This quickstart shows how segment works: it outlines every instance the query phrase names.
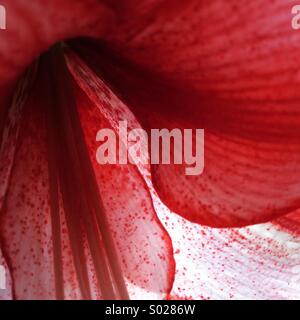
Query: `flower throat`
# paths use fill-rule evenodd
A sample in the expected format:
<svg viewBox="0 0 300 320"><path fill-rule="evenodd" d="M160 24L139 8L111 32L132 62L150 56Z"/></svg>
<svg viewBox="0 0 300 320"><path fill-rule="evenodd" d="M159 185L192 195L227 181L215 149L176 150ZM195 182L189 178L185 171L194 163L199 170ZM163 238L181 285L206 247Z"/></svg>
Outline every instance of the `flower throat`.
<svg viewBox="0 0 300 320"><path fill-rule="evenodd" d="M57 45L40 58L36 77L32 93L38 105L43 107L47 132L48 166L50 189L49 193L53 241L53 255L56 295L57 299L64 299L64 288L62 254L61 223L62 213L66 222L77 279L83 300L92 298L84 244L86 238L92 259L99 290L103 299L128 299L128 295L115 247L110 231L97 182L95 177L80 121L74 96L74 89L78 90L69 73L65 60L62 46Z"/></svg>

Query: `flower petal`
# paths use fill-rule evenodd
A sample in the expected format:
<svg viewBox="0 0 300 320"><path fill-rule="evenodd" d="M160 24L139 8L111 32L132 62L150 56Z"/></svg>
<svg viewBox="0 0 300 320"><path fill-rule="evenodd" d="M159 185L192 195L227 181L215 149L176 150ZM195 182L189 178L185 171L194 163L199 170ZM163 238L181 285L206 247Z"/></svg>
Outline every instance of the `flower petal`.
<svg viewBox="0 0 300 320"><path fill-rule="evenodd" d="M38 77L29 99L25 106L17 104L10 109L13 116L12 121L7 122L7 137L1 151L1 164L7 163L1 170L1 220L0 229L2 247L9 260L14 295L15 299L97 299L105 297L106 284L101 282L105 266L98 263L104 251L110 249L107 255L111 260L114 244L107 248L106 236L102 233L103 238L97 240L99 220L94 216L93 201L95 195L91 189L91 179L85 175L79 190L77 182L79 174L72 170L78 159L68 157L73 147L71 134L68 130L67 119L56 117L52 123L51 112L55 107L51 102L53 98L59 108L68 108L68 115L72 114L68 100L64 106L59 99L60 94L66 94L67 88L61 87L65 82L60 65L60 82L48 87L44 72L51 78L50 66L43 57L38 70ZM171 241L157 218L147 185L137 168L131 165L125 166L108 166L100 167L96 162L96 133L102 126L111 127L99 109L100 101L96 101L97 106L83 94L78 86L74 87L78 106L96 176L100 194L105 210L109 215L109 225L104 233L109 233L111 229L123 272L117 275L126 278L130 296L134 298L163 298L170 292L174 273L174 265ZM63 157L70 161L66 163L56 150L53 143L60 149L61 141L66 139L69 143L63 151ZM76 139L81 157L84 153L82 147L84 140ZM58 171L59 190L54 189L56 171ZM65 136L60 136L60 140L54 140L57 131L63 130ZM79 137L75 130L82 130L76 123L72 123L75 136ZM87 202L87 210L81 202L83 195ZM46 96L53 88L55 97ZM105 94L109 88L103 88L101 94ZM118 103L117 98L109 103ZM111 281L107 277L104 282Z"/></svg>
<svg viewBox="0 0 300 320"><path fill-rule="evenodd" d="M10 99L17 80L25 70L27 66L33 62L40 54L48 49L54 44L60 41L78 36L89 36L97 38L101 37L107 28L113 21L113 14L109 8L102 2L97 0L54 0L46 2L42 0L29 1L9 0L4 0L0 3L6 8L7 20L7 30L1 30L0 47L0 133L3 124L1 122L7 107L10 103Z"/></svg>
<svg viewBox="0 0 300 320"><path fill-rule="evenodd" d="M142 172L148 172L131 164L121 165L99 165L96 160L97 145L96 138L97 132L102 128L115 130L117 136L116 125L120 119L127 120L129 125L137 128L140 126L127 108L93 72L74 55L69 53L68 58L70 68L76 81L86 93L90 100L82 95L78 97L78 105L82 123L94 168L101 195L108 218L116 243L125 277L129 280L129 292L132 297L139 299L150 298L154 299L166 297L172 286L174 273L174 266L172 244L168 235L158 219L153 206L149 189L145 181L148 177L142 176Z"/></svg>
<svg viewBox="0 0 300 320"><path fill-rule="evenodd" d="M286 232L288 232L294 236L295 237L299 237L300 235L300 211L298 210L296 211L291 213L275 220L273 221L274 225L275 225L281 229Z"/></svg>
<svg viewBox="0 0 300 320"><path fill-rule="evenodd" d="M52 299L56 298L54 267L53 257L52 224L50 209L48 166L47 133L45 127L45 117L41 102L31 95L29 100L24 107L24 102L12 106L10 112L12 119L7 125L5 132L7 132L6 138L1 150L1 164L6 166L1 170L1 222L0 226L1 246L9 261L13 290L13 299ZM65 287L65 298L75 298L80 296L72 258L72 253L69 242L65 221L63 220L56 236L61 233L62 246L64 250L63 260L64 270L64 282L60 284ZM16 117L19 113L21 117Z"/></svg>
<svg viewBox="0 0 300 320"><path fill-rule="evenodd" d="M248 299L264 300L279 299L300 299L300 275L299 270L300 246L299 237L271 223L262 224L248 227L231 229L219 229L196 225L178 216L170 214L169 210L161 206L159 217L160 217L173 240L176 264L176 273L173 287L169 299L209 300L223 299L227 300Z"/></svg>
<svg viewBox="0 0 300 320"><path fill-rule="evenodd" d="M299 208L300 124L299 66L300 34L291 28L291 7L294 1L258 1L246 3L217 0L208 2L207 1L147 1L136 9L125 10L120 24L112 34L106 35L106 43L92 44L75 43L74 47L101 76L106 79L136 114L145 128L205 128L205 170L201 176L185 176L185 166L152 166L154 183L162 200L174 211L193 221L213 226L239 226L267 221ZM129 13L135 12L136 18L133 23ZM144 10L148 3L151 9Z"/></svg>

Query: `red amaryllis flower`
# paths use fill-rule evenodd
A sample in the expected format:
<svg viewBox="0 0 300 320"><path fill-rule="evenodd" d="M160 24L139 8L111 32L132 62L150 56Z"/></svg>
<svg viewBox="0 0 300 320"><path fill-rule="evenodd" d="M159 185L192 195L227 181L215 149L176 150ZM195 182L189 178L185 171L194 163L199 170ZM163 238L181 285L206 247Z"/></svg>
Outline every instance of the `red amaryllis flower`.
<svg viewBox="0 0 300 320"><path fill-rule="evenodd" d="M8 290L0 292L3 298L32 299L105 298L221 298L286 298L299 296L299 269L298 214L286 215L299 208L300 126L299 99L300 33L291 28L291 9L296 1L251 1L246 4L239 1L153 0L134 1L78 0L24 1L2 1L7 10L7 30L0 33L0 115L1 145L0 158L1 258L9 276ZM116 129L117 122L126 119L132 127L155 128L205 128L205 172L200 176L186 176L182 165L151 165L153 191L147 167L128 165L98 165L95 160L97 131L102 128ZM243 226L272 221L271 223L248 227ZM169 208L163 207L154 192ZM172 214L169 209L180 214L184 219ZM174 258L177 263L176 276Z"/></svg>

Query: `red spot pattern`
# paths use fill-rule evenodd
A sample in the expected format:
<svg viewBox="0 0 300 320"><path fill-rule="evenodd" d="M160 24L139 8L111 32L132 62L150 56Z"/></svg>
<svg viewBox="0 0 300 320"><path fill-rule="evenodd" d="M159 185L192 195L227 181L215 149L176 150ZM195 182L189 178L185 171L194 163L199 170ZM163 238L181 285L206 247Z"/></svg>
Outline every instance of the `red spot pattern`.
<svg viewBox="0 0 300 320"><path fill-rule="evenodd" d="M88 72L83 79L72 69L73 75L87 96L78 93L78 106L92 160L95 152L94 138L98 125L113 127L117 119L127 116L135 123L128 109L132 110L145 128L197 127L205 129L205 173L198 177L185 177L183 167L163 166L152 167L153 181L160 198L171 209L191 221L215 227L236 227L269 221L278 217L273 223L235 229L215 229L196 225L163 209L151 187L147 168L111 167L100 173L94 161L94 168L115 237L131 294L164 297L170 290L174 266L169 238L156 217L149 194L150 187L156 208L173 240L177 265L174 287L169 297L210 299L221 298L299 298L299 213L290 213L299 207L300 120L299 111L299 33L292 30L290 10L295 1L265 0L252 1L245 4L240 1L157 0L129 1L63 0L22 2L15 0L3 0L9 14L9 31L0 36L0 131L5 133L1 150L0 185L2 261L10 271L9 286L3 298L54 298L54 281L51 225L48 200L47 153L45 147L45 129L42 124L42 108L31 101L21 121L18 115L20 104L14 100L9 117L4 117L17 78L38 55L58 41L79 36L89 36L103 40L97 44L83 41L71 44L102 81L100 88L95 87L94 75ZM62 212L61 231L66 298L80 298L67 227ZM86 238L82 236L92 297L99 298L92 260ZM109 112L117 106L116 114Z"/></svg>

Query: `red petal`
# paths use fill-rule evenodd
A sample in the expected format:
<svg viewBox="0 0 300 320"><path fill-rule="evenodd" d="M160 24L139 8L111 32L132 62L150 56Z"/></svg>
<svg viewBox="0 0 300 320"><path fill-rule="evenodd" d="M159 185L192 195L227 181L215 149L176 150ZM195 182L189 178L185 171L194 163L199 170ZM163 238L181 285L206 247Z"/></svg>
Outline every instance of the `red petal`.
<svg viewBox="0 0 300 320"><path fill-rule="evenodd" d="M113 13L101 1L95 0L52 0L46 2L42 0L27 1L11 0L4 0L0 2L6 9L7 20L7 30L1 30L0 45L0 117L2 117L3 108L7 105L13 89L15 85L15 81L30 63L41 53L56 43L60 41L78 36L90 36L98 38L106 31L107 26L111 24L113 19ZM0 120L0 131L2 124Z"/></svg>
<svg viewBox="0 0 300 320"><path fill-rule="evenodd" d="M71 70L80 87L86 92L90 99L80 96L78 105L89 148L101 195L115 239L121 262L125 275L131 285L129 285L131 296L137 298L163 298L171 290L174 273L174 266L172 245L169 236L162 226L153 207L150 192L145 180L147 171L130 164L126 165L99 165L95 157L98 146L95 139L98 131L103 128L110 128L115 130L119 120L126 119L131 127L138 128L139 124L127 108L100 79L95 76L76 56L69 54L69 61Z"/></svg>
<svg viewBox="0 0 300 320"><path fill-rule="evenodd" d="M112 35L106 35L107 43L98 46L92 45L88 48L76 47L99 74L109 81L116 91L123 96L146 128L205 128L205 171L201 176L185 177L184 166L156 166L152 168L154 183L163 201L174 211L193 221L214 226L238 226L266 221L289 212L299 207L300 171L300 157L299 66L300 34L291 28L291 1L268 1L262 0L247 4L239 2L217 1L160 1L150 10L143 10L144 6L124 12L122 22ZM129 18L130 12L138 15L133 22Z"/></svg>
<svg viewBox="0 0 300 320"><path fill-rule="evenodd" d="M299 237L300 235L300 211L298 210L294 212L293 212L278 219L274 220L274 222L273 222L276 226L281 228L283 231L288 232L295 236L295 237Z"/></svg>
<svg viewBox="0 0 300 320"><path fill-rule="evenodd" d="M6 122L5 136L7 137L1 151L1 199L1 231L2 247L8 260L12 279L13 297L17 299L52 299L56 298L52 240L53 236L52 232L49 199L48 160L47 141L44 120L43 108L31 98L24 113L22 98L10 108L11 120ZM58 228L61 232L62 246L64 250L63 258L65 289L65 298L73 298L80 297L76 275L72 259L72 255L64 221ZM20 113L25 116L18 117Z"/></svg>
<svg viewBox="0 0 300 320"><path fill-rule="evenodd" d="M60 198L56 199L59 217L54 215L55 198L52 188L53 173L50 166L54 164L53 152L49 138L56 129L53 127L46 129L47 107L49 102L41 100L46 94L40 92L43 86L37 87L23 111L21 101L12 106L11 113L13 118L7 124L5 143L1 153L1 208L4 204L1 217L1 229L2 247L8 259L12 280L14 298L23 299L102 298L101 283L99 283L103 266L97 265L97 257L102 255L103 241L93 242L94 235L86 229L88 225L96 231L95 220L89 220L86 226L86 215L91 213L78 210L69 211L66 205L69 200L75 202L81 195L77 193L75 176L73 188L66 195L62 185ZM171 242L166 232L162 227L155 213L147 185L135 166L110 166L100 167L95 160L97 146L93 143L101 126L111 127L101 112L101 101L96 100L97 106L81 93L76 92L78 105L86 135L102 200L109 215L109 221L131 297L138 298L161 298L166 296L171 289L174 271L174 265ZM102 95L108 92L108 88L103 87L97 92ZM90 188L83 183L81 194ZM118 100L114 96L110 109ZM93 196L85 194L90 201ZM43 85L45 79L38 79ZM24 115L20 119L18 113ZM52 87L55 89L60 83ZM69 166L74 166L70 161Z"/></svg>

